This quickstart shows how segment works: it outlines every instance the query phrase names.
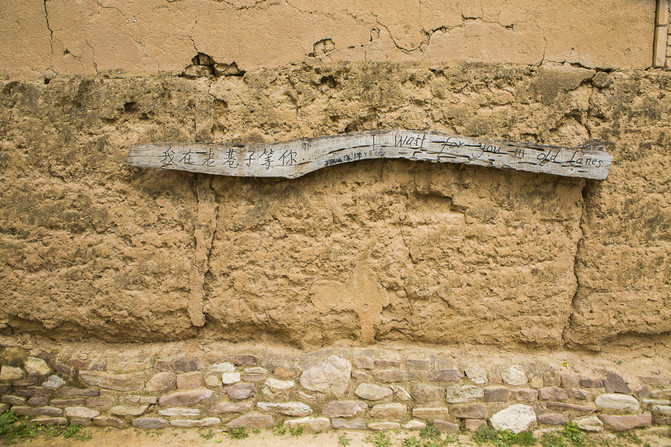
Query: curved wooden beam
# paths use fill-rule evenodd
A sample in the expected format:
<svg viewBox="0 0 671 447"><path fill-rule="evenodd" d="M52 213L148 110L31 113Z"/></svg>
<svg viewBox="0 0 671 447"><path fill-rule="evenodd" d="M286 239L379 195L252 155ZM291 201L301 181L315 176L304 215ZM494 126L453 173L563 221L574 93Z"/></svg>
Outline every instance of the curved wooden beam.
<svg viewBox="0 0 671 447"><path fill-rule="evenodd" d="M130 148L127 162L133 166L180 170L203 173L234 176L295 178L325 167L361 160L383 158L399 158L418 161L457 163L601 180L607 177L612 159L611 155L602 150L603 146L598 140L591 140L582 146L572 148L490 139L453 136L431 131L388 130L360 132L314 138L298 139L279 143L234 145L219 143L166 143L145 145Z"/></svg>

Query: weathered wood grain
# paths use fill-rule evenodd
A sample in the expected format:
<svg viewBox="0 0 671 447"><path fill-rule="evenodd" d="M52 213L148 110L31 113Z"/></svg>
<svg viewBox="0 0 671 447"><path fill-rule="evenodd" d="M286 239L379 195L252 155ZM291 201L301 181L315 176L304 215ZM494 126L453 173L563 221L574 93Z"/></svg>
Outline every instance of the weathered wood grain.
<svg viewBox="0 0 671 447"><path fill-rule="evenodd" d="M601 180L607 177L613 156L602 150L602 145L593 140L580 147L571 148L489 139L452 136L437 132L398 130L385 130L353 133L264 144L229 145L221 143L166 143L145 145L130 148L127 162L133 166L180 170L221 175L253 177L274 177L295 178L325 167L361 160L381 158L399 158L418 161L457 163Z"/></svg>

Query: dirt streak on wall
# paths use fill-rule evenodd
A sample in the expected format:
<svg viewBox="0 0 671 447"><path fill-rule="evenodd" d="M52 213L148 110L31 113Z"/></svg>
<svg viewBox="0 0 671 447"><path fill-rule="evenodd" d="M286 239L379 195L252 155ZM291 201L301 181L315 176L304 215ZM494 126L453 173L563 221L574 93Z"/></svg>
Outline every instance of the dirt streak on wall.
<svg viewBox="0 0 671 447"><path fill-rule="evenodd" d="M671 219L669 173L671 162L671 74L639 70L593 70L568 65L458 64L427 67L421 64L311 62L282 68L257 69L231 76L57 77L48 82L11 79L0 83L0 320L5 337L31 332L59 340L95 338L111 341L166 341L182 339L269 340L305 347L397 341L448 344L468 342L505 346L600 348L615 344L651 346L658 341L668 345L671 328ZM602 138L615 159L608 180L600 182L475 167L378 160L331 167L292 181L211 177L208 182L188 173L129 168L125 163L128 146L159 141L269 141L384 128L406 128L575 146L590 138Z"/></svg>

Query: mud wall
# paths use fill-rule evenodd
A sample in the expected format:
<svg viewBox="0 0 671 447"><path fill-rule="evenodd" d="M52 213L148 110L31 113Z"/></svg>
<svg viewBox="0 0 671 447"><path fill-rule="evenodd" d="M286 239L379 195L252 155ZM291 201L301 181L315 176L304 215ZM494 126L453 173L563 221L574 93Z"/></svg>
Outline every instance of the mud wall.
<svg viewBox="0 0 671 447"><path fill-rule="evenodd" d="M3 40L0 91L0 320L6 341L29 333L59 340L92 339L120 342L192 339L274 341L301 347L398 342L604 349L613 346L668 347L671 328L670 195L671 73L647 68L652 64L655 4L639 1L572 6L570 19L561 6L510 5L391 4L321 5L313 11L292 2L201 2L200 9L182 2L71 4L51 0L18 6L14 15L3 16L12 38ZM602 138L615 159L608 180L599 182L474 167L377 160L334 167L292 181L230 178L130 168L125 163L128 146L159 141L270 141L385 128L406 128L575 146L590 138Z"/></svg>

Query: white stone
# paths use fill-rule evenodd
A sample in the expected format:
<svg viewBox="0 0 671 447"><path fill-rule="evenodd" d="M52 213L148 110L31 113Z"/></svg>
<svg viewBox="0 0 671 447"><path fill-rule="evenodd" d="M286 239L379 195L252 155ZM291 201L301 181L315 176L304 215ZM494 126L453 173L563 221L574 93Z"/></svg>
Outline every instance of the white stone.
<svg viewBox="0 0 671 447"><path fill-rule="evenodd" d="M596 416L590 416L574 420L574 424L575 422L580 430L591 432L601 432L603 429L603 422Z"/></svg>
<svg viewBox="0 0 671 447"><path fill-rule="evenodd" d="M305 417L298 419L286 420L283 425L290 429L294 429L299 427L303 427L307 431L312 432L316 432L325 431L331 428L331 423L330 419L323 417L314 418L310 417Z"/></svg>
<svg viewBox="0 0 671 447"><path fill-rule="evenodd" d="M85 407L65 407L65 417L72 417L90 419L99 416L99 412Z"/></svg>
<svg viewBox="0 0 671 447"><path fill-rule="evenodd" d="M212 372L219 372L223 373L234 372L236 367L232 364L228 362L224 362L222 363L216 363L210 366L209 369Z"/></svg>
<svg viewBox="0 0 671 447"><path fill-rule="evenodd" d="M534 410L531 406L520 404L515 404L493 415L490 419L490 421L493 427L498 430L509 430L514 433L518 433L528 429L536 420L536 415Z"/></svg>
<svg viewBox="0 0 671 447"><path fill-rule="evenodd" d="M487 374L485 370L477 367L471 367L465 369L465 373L468 378L475 384L482 385L487 383Z"/></svg>
<svg viewBox="0 0 671 447"><path fill-rule="evenodd" d="M447 388L446 394L446 398L448 403L462 403L471 402L476 400L480 398L484 398L484 391L482 388L475 386L453 386Z"/></svg>
<svg viewBox="0 0 671 447"><path fill-rule="evenodd" d="M325 393L329 392L338 397L344 396L347 390L350 381L351 373L351 365L349 360L333 355L324 360L320 365L311 368L302 373L300 380L301 385L308 390Z"/></svg>
<svg viewBox="0 0 671 447"><path fill-rule="evenodd" d="M63 380L63 379L56 375L51 375L46 381L42 383L42 386L46 388L55 389L59 388L67 383Z"/></svg>
<svg viewBox="0 0 671 447"><path fill-rule="evenodd" d="M365 383L358 385L358 386L354 392L357 396L363 399L370 400L380 400L388 397L392 395L393 391L389 387Z"/></svg>
<svg viewBox="0 0 671 447"><path fill-rule="evenodd" d="M3 365L0 370L0 380L7 381L20 379L23 375L23 370L18 367L14 367L6 365Z"/></svg>
<svg viewBox="0 0 671 447"><path fill-rule="evenodd" d="M632 396L623 394L601 394L595 399L595 403L598 407L615 410L638 411L640 405L637 399Z"/></svg>
<svg viewBox="0 0 671 447"><path fill-rule="evenodd" d="M52 372L52 370L43 359L33 357L29 357L25 360L24 365L26 371L29 375L33 375L46 376Z"/></svg>
<svg viewBox="0 0 671 447"><path fill-rule="evenodd" d="M407 430L420 430L426 428L426 423L420 421L414 420L410 420L409 422L403 425L403 428Z"/></svg>
<svg viewBox="0 0 671 447"><path fill-rule="evenodd" d="M269 396L274 397L285 395L293 388L295 387L295 382L291 380L282 380L276 379L271 377L267 379L264 385L263 389L263 393Z"/></svg>
<svg viewBox="0 0 671 447"><path fill-rule="evenodd" d="M224 373L222 374L222 378L221 380L224 385L228 385L237 383L241 381L240 373L234 372L232 373Z"/></svg>
<svg viewBox="0 0 671 447"><path fill-rule="evenodd" d="M301 402L272 403L264 402L258 402L257 407L262 411L277 411L285 415L297 417L302 416L307 416L312 413L312 409L308 405Z"/></svg>
<svg viewBox="0 0 671 447"><path fill-rule="evenodd" d="M159 415L164 416L196 417L200 415L200 410L196 409L180 408L170 408L159 410Z"/></svg>
<svg viewBox="0 0 671 447"><path fill-rule="evenodd" d="M527 383L528 379L525 373L521 367L517 365L514 365L504 370L501 374L501 376L504 382L510 385L517 386L523 385Z"/></svg>
<svg viewBox="0 0 671 447"><path fill-rule="evenodd" d="M402 387L397 385L390 385L390 387L393 391L395 395L399 400L404 401L409 401L411 398L410 394Z"/></svg>

